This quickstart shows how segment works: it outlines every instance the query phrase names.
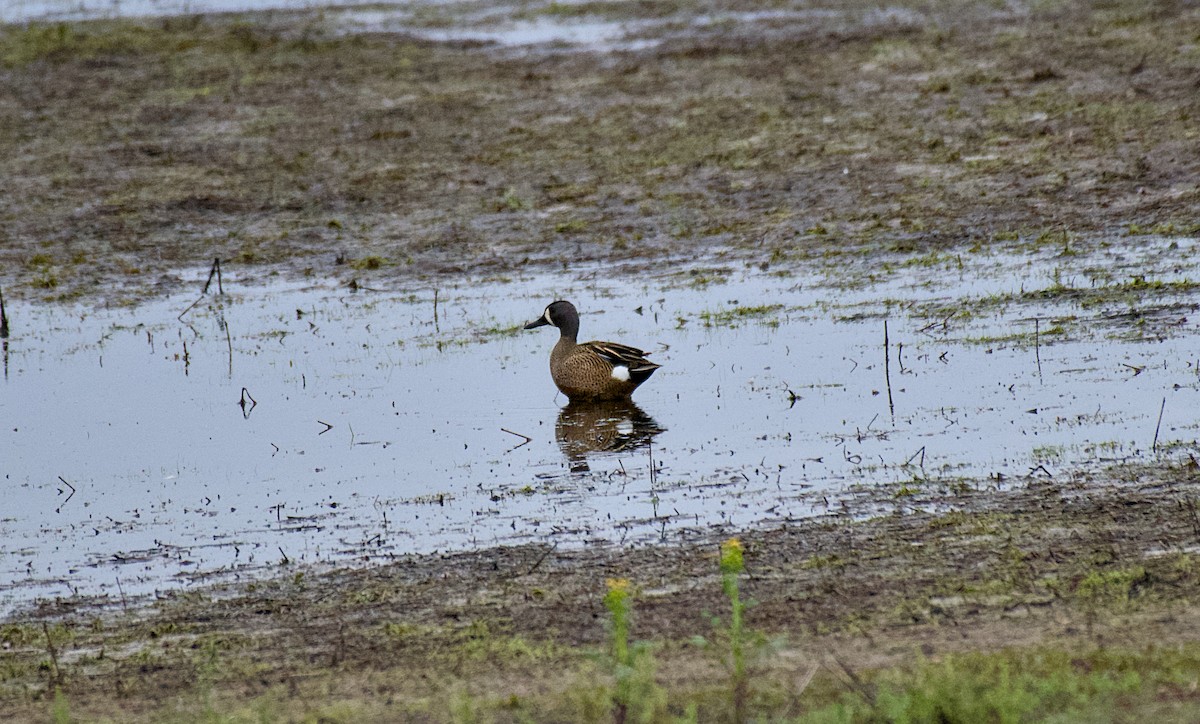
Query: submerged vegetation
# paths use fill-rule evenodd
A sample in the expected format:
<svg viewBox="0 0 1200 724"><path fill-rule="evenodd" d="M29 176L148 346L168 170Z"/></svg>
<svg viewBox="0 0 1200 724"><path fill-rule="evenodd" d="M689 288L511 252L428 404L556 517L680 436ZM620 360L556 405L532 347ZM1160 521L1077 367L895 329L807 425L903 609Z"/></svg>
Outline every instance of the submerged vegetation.
<svg viewBox="0 0 1200 724"><path fill-rule="evenodd" d="M698 315L704 327L736 326L741 322L752 321L770 326L778 326L779 322L777 316L784 311L784 304L764 304L751 306L738 306L714 312L704 311Z"/></svg>

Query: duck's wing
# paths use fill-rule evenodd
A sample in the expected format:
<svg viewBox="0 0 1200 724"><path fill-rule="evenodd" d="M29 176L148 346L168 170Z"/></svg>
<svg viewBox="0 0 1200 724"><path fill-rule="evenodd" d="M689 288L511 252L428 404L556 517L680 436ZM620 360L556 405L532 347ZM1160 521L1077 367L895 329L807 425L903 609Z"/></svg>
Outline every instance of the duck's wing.
<svg viewBox="0 0 1200 724"><path fill-rule="evenodd" d="M646 359L646 352L634 347L618 343L597 341L591 341L581 345L615 366L620 365L628 367L631 372L653 371L661 366Z"/></svg>

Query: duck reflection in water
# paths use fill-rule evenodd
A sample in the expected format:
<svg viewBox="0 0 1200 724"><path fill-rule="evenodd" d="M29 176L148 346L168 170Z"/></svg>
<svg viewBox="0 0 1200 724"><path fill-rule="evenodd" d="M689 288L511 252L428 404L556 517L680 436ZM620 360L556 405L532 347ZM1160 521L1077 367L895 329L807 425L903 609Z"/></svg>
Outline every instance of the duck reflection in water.
<svg viewBox="0 0 1200 724"><path fill-rule="evenodd" d="M630 452L649 445L655 436L665 431L633 401L626 399L611 401L589 402L572 401L560 411L556 425L556 438L560 448L568 460L571 472L587 472L589 468L587 460L589 455L597 455Z"/></svg>

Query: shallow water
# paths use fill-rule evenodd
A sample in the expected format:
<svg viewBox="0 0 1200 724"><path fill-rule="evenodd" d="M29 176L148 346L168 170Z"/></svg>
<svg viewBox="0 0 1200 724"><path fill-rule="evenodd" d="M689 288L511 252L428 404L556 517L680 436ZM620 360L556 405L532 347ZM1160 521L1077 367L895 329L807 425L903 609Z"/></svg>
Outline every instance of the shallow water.
<svg viewBox="0 0 1200 724"><path fill-rule="evenodd" d="M437 42L475 42L503 49L562 48L571 51L633 51L655 46L674 37L726 32L735 28L750 29L758 36L782 27L804 26L816 21L846 21L858 25L920 25L926 18L910 10L839 11L801 7L786 9L711 12L699 7L667 17L639 18L633 8L628 18L615 18L591 12L562 12L577 2L558 0L513 3L465 0L423 0L387 3L337 0L0 0L0 24L270 11L309 12L315 25L336 33L398 33Z"/></svg>
<svg viewBox="0 0 1200 724"><path fill-rule="evenodd" d="M212 293L178 319L200 287L141 307L109 309L7 301L12 326L0 390L0 490L0 609L40 596L135 595L297 563L356 563L417 551L455 550L526 541L642 543L678 540L702 528L755 525L821 513L875 484L992 485L1150 456L1158 427L1158 452L1194 448L1197 375L1191 300L1158 293L1150 323L1128 324L1129 300L1081 304L1074 298L978 305L979 300L1063 285L1100 288L1138 273L1163 282L1187 277L1195 243L1177 240L1108 248L1064 258L1047 251L889 263L833 264L809 274L780 274L742 265L712 265L654 277L605 279L601 270L463 281L459 286L349 291L333 281L306 283L227 275L224 296ZM546 369L553 331L518 329L554 298L571 298L583 312L582 335L644 346L663 367L635 396L636 407L620 411L563 409ZM946 321L945 307L982 310Z"/></svg>
<svg viewBox="0 0 1200 724"><path fill-rule="evenodd" d="M126 17L169 16L205 13L242 12L281 9L308 9L332 6L359 4L360 0L311 2L307 0L0 0L0 23L17 23L35 21L55 21ZM434 4L427 0L422 4Z"/></svg>

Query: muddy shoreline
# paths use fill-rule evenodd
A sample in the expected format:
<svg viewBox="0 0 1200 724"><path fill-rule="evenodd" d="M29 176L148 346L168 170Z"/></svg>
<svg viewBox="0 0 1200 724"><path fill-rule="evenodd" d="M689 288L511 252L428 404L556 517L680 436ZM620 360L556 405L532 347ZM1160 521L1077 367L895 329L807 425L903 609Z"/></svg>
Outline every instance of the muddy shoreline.
<svg viewBox="0 0 1200 724"><path fill-rule="evenodd" d="M856 521L851 511L758 531L706 531L691 544L570 550L538 545L405 558L390 565L317 574L283 566L279 576L253 583L169 595L148 607L48 602L5 624L6 657L14 673L5 684L6 700L33 718L52 684L71 692L78 713L101 716L113 707L138 720L194 706L197 685L244 702L319 680L331 701L388 701L380 716L440 720L450 714L437 699L465 687L484 699L507 691L525 700L535 715L563 716L554 704L589 672L591 651L602 650L608 633L602 601L606 579L627 578L636 587L635 635L658 643L662 679L676 689L705 688L721 679L720 667L689 637L710 627L709 617L723 609L716 563L718 543L738 532L746 549L745 593L754 599L748 620L755 630L787 642L779 655L762 665L762 690L816 667L819 690L854 689L843 672L870 672L960 652L1053 645L1069 651L1137 650L1155 640L1172 650L1194 651L1196 576L1193 552L1200 538L1195 511L1200 479L1194 462L1181 465L1113 468L1105 474L1005 481L989 489L945 489L913 494L892 485L872 492L895 501L894 513ZM58 669L50 672L40 621L52 622ZM215 674L204 667L213 657L230 670ZM538 670L539 685L519 682ZM1195 701L1180 689L1179 707Z"/></svg>
<svg viewBox="0 0 1200 724"><path fill-rule="evenodd" d="M176 287L176 270L212 261L320 277L411 278L600 260L638 273L662 258L709 254L786 267L815 258L972 247L1043 234L1193 233L1199 169L1190 148L1188 119L1196 113L1194 40L1186 31L1194 11L1117 6L1028 13L985 12L968 2L962 8L913 13L879 23L868 5L812 18L726 25L666 36L650 49L624 52L521 50L475 43L436 43L401 34L338 34L333 16L281 13L7 27L4 32L4 188L0 283L11 298L140 298ZM599 4L571 12L630 22L646 8ZM674 7L681 19L723 9ZM430 23L455 23L452 5Z"/></svg>
<svg viewBox="0 0 1200 724"><path fill-rule="evenodd" d="M1194 152L1200 69L1195 9L1183 4L1068 4L1000 11L971 2L885 12L871 4L819 8L827 13L736 15L727 4L598 3L509 8L505 12L629 23L626 49L435 42L417 32L348 32L337 12L276 13L5 26L0 36L0 242L0 286L6 299L35 305L133 306L197 285L215 256L234 274L393 289L479 275L500 283L516 271L603 264L618 279L637 280L688 260L695 263L666 284L719 289L731 267L784 275L817 268L848 290L897 268L928 265L955 274L954 257L1016 249L1072 257L1084 250L1129 250L1198 233L1200 160ZM694 638L725 608L716 556L721 541L739 535L746 549L747 622L764 640L751 710L771 719L863 721L882 715L887 684L957 655L1063 657L1073 674L1135 669L1145 678L1110 700L1101 686L1090 694L1101 706L1167 721L1196 719L1199 476L1186 422L1164 450L1105 466L1031 468L1028 477L917 476L855 487L838 513L757 527L710 526L673 545L556 547L540 543L399 559L391 564L327 571L287 564L260 580L166 593L155 602L87 598L44 600L0 622L0 707L29 722L66 712L88 720L157 721L261 717L344 721L609 720L613 674L597 657L611 635L605 580L628 579L634 588L634 637L655 642L656 682L670 693L657 719L729 720L726 667ZM1199 296L1185 259L1168 283L1123 266L1004 298L938 299L903 309L931 323L1049 298L1081 308L1082 326L1107 324L1138 340L1185 334ZM419 18L424 29L477 25L473 9L447 4ZM1067 339L1080 332L1073 317L1054 326ZM1026 330L988 345L1029 344ZM1092 721L1078 706L1062 715Z"/></svg>

